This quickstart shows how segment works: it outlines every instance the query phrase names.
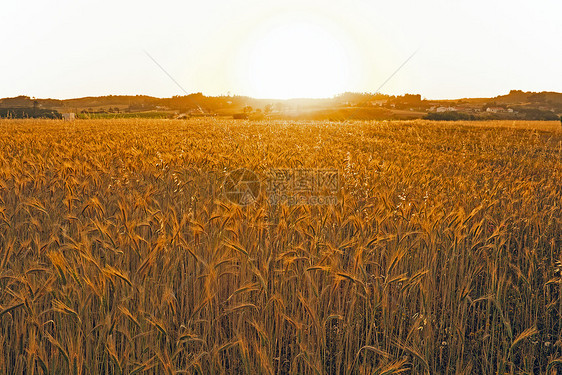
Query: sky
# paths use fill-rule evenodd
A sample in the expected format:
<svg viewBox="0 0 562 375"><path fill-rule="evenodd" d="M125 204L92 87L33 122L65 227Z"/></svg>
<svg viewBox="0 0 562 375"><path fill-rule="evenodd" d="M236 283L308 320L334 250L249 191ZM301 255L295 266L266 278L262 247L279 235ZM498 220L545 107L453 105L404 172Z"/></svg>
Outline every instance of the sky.
<svg viewBox="0 0 562 375"><path fill-rule="evenodd" d="M209 95L247 95L260 98L329 97L344 92L374 92L410 57L407 63L381 88L379 92L395 95L414 93L430 99L489 97L506 94L513 89L528 91L562 91L562 0L521 0L403 0L389 1L367 0L208 0L204 1L84 0L17 0L2 3L0 15L0 97L26 96L63 99L77 97L111 95L147 95L163 97L199 92Z"/></svg>

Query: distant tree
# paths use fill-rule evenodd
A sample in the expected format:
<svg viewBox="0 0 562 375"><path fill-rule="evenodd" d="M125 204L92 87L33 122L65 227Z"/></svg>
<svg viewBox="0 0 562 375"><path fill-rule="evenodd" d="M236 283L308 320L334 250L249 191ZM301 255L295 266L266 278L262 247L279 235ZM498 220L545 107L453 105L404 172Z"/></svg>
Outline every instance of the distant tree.
<svg viewBox="0 0 562 375"><path fill-rule="evenodd" d="M273 105L271 104L267 104L264 109L264 113L266 114L270 114L271 113L273 109Z"/></svg>
<svg viewBox="0 0 562 375"><path fill-rule="evenodd" d="M258 120L260 120L264 118L264 115L261 109L256 109L254 113L252 118Z"/></svg>
<svg viewBox="0 0 562 375"><path fill-rule="evenodd" d="M247 114L252 112L253 110L253 108L252 107L248 105L249 106L245 106L243 110L244 113Z"/></svg>

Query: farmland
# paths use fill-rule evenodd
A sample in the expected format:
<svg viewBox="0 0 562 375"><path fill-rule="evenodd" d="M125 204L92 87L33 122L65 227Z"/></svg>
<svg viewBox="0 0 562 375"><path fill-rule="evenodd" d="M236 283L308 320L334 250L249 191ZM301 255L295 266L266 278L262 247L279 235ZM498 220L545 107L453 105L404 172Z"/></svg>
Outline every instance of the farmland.
<svg viewBox="0 0 562 375"><path fill-rule="evenodd" d="M198 118L186 121L143 119L79 120L71 123L54 120L0 120L0 372L14 374L225 374L435 374L556 373L562 361L562 135L559 122L468 122L440 123L416 120L399 122L241 121ZM276 171L337 171L337 190L318 192L331 197L330 204L273 204L268 198L269 175ZM260 181L255 199L239 206L230 200L223 183L232 172L243 169L254 174Z"/></svg>

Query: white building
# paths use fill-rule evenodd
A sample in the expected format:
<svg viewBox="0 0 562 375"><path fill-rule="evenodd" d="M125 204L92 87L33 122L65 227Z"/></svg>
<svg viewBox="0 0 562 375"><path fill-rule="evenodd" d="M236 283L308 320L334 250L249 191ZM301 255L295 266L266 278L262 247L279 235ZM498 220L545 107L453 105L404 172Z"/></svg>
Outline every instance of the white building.
<svg viewBox="0 0 562 375"><path fill-rule="evenodd" d="M75 119L75 113L63 113L62 116L63 120L66 121L74 121Z"/></svg>
<svg viewBox="0 0 562 375"><path fill-rule="evenodd" d="M501 113L505 112L505 109L501 107L490 107L486 109L486 112L493 113Z"/></svg>
<svg viewBox="0 0 562 375"><path fill-rule="evenodd" d="M436 112L440 113L445 112L454 112L458 110L454 107L447 107L441 106L436 108Z"/></svg>

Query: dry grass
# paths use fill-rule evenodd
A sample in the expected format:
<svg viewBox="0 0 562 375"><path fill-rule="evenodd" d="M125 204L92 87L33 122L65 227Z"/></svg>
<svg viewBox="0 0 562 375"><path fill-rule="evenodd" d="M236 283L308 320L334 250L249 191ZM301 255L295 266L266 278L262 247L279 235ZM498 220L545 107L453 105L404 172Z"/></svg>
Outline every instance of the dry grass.
<svg viewBox="0 0 562 375"><path fill-rule="evenodd" d="M505 374L555 373L562 360L562 277L562 214L562 132L536 129L537 124L470 123L438 124L428 122L296 123L134 120L59 122L58 121L0 121L0 370L10 374L218 374L222 373L269 374ZM271 168L337 168L342 176L337 206L270 206L263 197L251 206L239 207L225 202L219 189L226 172L242 167L264 173Z"/></svg>

